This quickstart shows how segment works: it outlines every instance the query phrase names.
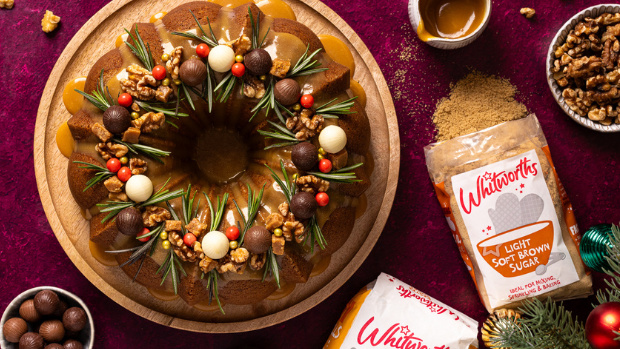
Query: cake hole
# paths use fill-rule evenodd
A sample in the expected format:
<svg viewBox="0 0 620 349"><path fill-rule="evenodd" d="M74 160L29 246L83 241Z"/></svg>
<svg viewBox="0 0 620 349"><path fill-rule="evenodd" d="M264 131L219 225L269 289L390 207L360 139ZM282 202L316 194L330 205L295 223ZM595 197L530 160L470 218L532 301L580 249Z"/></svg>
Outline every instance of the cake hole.
<svg viewBox="0 0 620 349"><path fill-rule="evenodd" d="M239 134L236 132L225 129L209 129L204 132L197 138L193 158L201 172L210 183L217 184L228 183L240 177L246 171L248 164L248 148Z"/></svg>

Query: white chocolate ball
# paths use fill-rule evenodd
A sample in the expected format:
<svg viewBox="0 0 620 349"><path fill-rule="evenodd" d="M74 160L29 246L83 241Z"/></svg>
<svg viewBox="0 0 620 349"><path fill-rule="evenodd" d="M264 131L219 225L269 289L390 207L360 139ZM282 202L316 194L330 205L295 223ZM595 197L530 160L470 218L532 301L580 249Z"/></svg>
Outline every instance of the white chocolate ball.
<svg viewBox="0 0 620 349"><path fill-rule="evenodd" d="M324 128L321 132L319 136L319 142L321 147L328 153L337 153L342 150L346 146L347 140L346 134L342 128L334 125L331 125Z"/></svg>
<svg viewBox="0 0 620 349"><path fill-rule="evenodd" d="M219 231L211 231L204 236L201 243L204 252L206 256L212 259L220 259L224 257L227 253L229 249L229 241L225 234Z"/></svg>
<svg viewBox="0 0 620 349"><path fill-rule="evenodd" d="M208 56L208 62L210 66L213 70L217 72L224 73L230 71L232 66L235 61L235 55L233 49L225 45L218 45L211 49Z"/></svg>
<svg viewBox="0 0 620 349"><path fill-rule="evenodd" d="M126 183L125 191L127 196L132 200L139 203L145 201L150 198L153 192L153 185L151 180L147 176L143 175L133 175Z"/></svg>

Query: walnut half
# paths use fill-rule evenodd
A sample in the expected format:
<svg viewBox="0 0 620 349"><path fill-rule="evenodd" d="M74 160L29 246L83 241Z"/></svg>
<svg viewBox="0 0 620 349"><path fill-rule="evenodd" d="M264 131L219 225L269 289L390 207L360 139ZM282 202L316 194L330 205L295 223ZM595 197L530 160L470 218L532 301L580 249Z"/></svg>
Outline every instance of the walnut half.
<svg viewBox="0 0 620 349"><path fill-rule="evenodd" d="M42 30L47 33L49 33L56 29L61 19L60 17L53 14L54 13L46 9L46 11L42 20ZM11 7L6 8L10 8L14 5L12 4L11 3Z"/></svg>
<svg viewBox="0 0 620 349"><path fill-rule="evenodd" d="M0 8L12 9L14 5L14 0L0 0Z"/></svg>

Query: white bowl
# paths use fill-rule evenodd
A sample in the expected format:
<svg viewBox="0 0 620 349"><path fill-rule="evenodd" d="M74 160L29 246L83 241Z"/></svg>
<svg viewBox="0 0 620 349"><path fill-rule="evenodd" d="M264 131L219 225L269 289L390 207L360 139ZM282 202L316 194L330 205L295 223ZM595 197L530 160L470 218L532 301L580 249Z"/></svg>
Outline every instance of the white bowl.
<svg viewBox="0 0 620 349"><path fill-rule="evenodd" d="M562 93L563 89L559 86L553 77L554 74L551 69L556 58L554 53L556 49L564 43L569 32L585 17L596 17L604 13L620 13L620 5L614 4L603 4L590 7L583 10L575 15L562 26L550 44L546 64L546 71L548 83L552 93L556 101L566 114L581 125L596 131L603 132L620 132L620 124L614 124L606 126L582 116L571 110L562 97Z"/></svg>
<svg viewBox="0 0 620 349"><path fill-rule="evenodd" d="M486 4L486 11L484 19L479 27L467 36L455 39L449 39L438 37L434 37L424 42L439 49L444 49L448 50L461 48L469 44L478 38L487 27L491 13L491 0L485 0ZM417 29L421 20L421 17L419 9L419 4L420 0L410 0L408 7L409 18L415 32L417 32Z"/></svg>
<svg viewBox="0 0 620 349"><path fill-rule="evenodd" d="M68 307L79 307L83 309L87 315L88 321L85 328L80 333L80 337L76 339L83 344L84 349L93 349L95 331L92 316L86 304L78 297L73 293L51 286L43 286L30 289L17 296L6 308L0 321L0 348L5 349L17 349L18 347L17 343L11 343L5 340L2 327L7 320L14 317L19 317L19 308L23 302L29 299L33 299L36 294L42 290L51 290L57 293L59 297L67 303ZM29 331L33 330L31 323L28 324Z"/></svg>

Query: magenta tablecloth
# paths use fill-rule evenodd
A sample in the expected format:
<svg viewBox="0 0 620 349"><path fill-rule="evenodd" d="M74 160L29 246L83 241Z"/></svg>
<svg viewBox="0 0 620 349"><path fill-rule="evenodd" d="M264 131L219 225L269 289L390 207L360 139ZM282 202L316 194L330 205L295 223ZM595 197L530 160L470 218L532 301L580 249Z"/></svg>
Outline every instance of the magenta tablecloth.
<svg viewBox="0 0 620 349"><path fill-rule="evenodd" d="M105 0L15 0L15 9L0 11L0 158L3 166L0 176L0 311L21 291L35 286L50 285L64 288L81 296L94 314L96 330L96 348L178 348L196 345L200 347L231 348L254 346L261 348L318 348L322 346L348 300L383 270L482 322L486 315L447 226L428 178L422 148L432 140L433 128L430 118L439 99L447 95L450 83L464 76L470 67L510 79L520 92L518 99L537 115L544 128L558 172L569 194L582 230L594 224L619 221L620 137L616 134L601 134L585 129L567 117L555 103L545 81L545 57L549 43L563 22L582 9L599 2L580 0L494 0L491 22L481 37L468 47L455 51L436 50L419 41L409 23L406 0L384 1L360 1L328 0L324 1L350 24L373 53L391 88L399 121L402 159L400 177L395 202L384 232L371 254L355 275L336 293L307 313L277 326L244 334L216 335L190 333L157 325L126 310L102 294L71 263L53 235L39 200L33 168L33 135L37 108L42 91L55 62L68 42L86 21L109 1ZM47 8L62 17L62 24L52 35L44 35L39 24ZM565 302L584 319L589 311L592 299ZM535 19L527 20L517 13L522 6L534 7L537 12ZM604 287L600 274L595 276L595 287Z"/></svg>

